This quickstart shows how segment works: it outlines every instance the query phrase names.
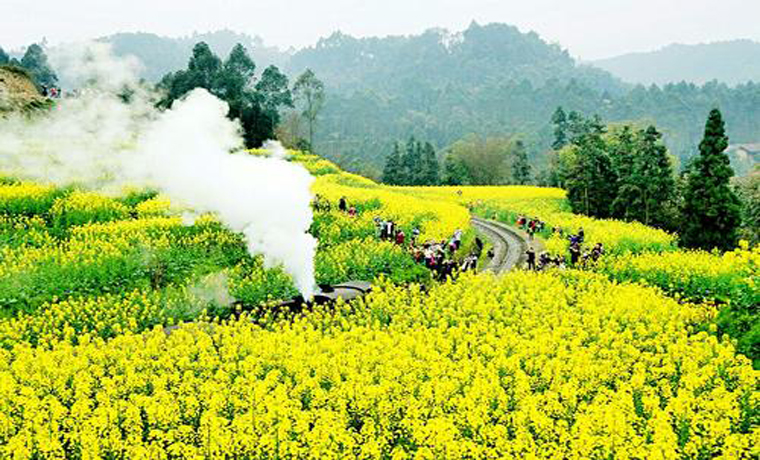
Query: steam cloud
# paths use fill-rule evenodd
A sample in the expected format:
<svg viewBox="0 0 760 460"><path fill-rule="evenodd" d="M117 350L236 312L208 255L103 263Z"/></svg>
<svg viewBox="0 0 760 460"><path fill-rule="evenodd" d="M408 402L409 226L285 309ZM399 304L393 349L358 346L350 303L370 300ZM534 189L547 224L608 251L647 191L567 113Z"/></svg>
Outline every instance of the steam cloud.
<svg viewBox="0 0 760 460"><path fill-rule="evenodd" d="M268 267L281 264L292 277L299 291L308 299L315 288L313 260L317 241L307 233L312 220L310 187L314 179L302 166L286 161L287 152L278 142L269 142L266 146L272 153L270 157L252 156L244 152L231 153L243 147L239 124L226 118L228 105L203 89L196 89L165 112L154 110L151 92L139 84L135 73L140 67L134 60L114 58L106 44L90 44L69 50L66 55L53 55L53 61L70 81L77 81L86 85L80 97L62 100L56 109L46 115L29 119L20 116L0 121L0 170L40 181L60 184L79 183L96 190L113 192L128 184L155 187L179 204L200 213L213 211L229 228L244 233L251 254L262 254ZM127 88L132 95L128 104L117 95Z"/></svg>

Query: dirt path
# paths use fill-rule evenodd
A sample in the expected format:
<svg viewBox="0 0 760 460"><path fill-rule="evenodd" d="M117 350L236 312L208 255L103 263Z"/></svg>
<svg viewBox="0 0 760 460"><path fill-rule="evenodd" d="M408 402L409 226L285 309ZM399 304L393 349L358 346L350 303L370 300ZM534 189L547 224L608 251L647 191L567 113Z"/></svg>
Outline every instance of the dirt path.
<svg viewBox="0 0 760 460"><path fill-rule="evenodd" d="M490 241L494 248L494 257L484 269L499 274L505 273L515 268L522 268L526 261L526 252L528 248L532 246L538 255L543 249L543 245L536 239L530 242L527 234L518 229L496 221L483 219L476 217L472 217L472 223L478 232Z"/></svg>

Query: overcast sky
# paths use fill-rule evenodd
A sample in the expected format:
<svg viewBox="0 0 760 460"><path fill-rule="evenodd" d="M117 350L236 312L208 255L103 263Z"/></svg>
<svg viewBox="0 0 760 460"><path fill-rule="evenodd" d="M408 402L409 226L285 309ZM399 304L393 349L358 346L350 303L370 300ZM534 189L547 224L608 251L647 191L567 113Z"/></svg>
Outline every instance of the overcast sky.
<svg viewBox="0 0 760 460"><path fill-rule="evenodd" d="M434 26L463 30L473 20L483 23L504 22L518 26L523 31L535 30L546 40L559 43L577 57L589 60L635 51L647 51L672 43L696 43L739 38L760 39L760 0L386 0L121 0L0 0L0 47L15 49L46 37L51 44L88 39L123 31L144 31L170 36L180 36L226 28L262 37L266 43L283 47L308 45L336 30L359 36L378 36L417 33Z"/></svg>

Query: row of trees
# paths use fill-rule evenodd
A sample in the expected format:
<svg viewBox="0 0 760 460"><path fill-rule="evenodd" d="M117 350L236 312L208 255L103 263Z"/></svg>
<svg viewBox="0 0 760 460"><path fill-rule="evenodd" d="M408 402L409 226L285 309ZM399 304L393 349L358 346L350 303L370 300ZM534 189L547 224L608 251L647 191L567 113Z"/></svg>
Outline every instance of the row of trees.
<svg viewBox="0 0 760 460"><path fill-rule="evenodd" d="M23 68L29 72L38 87L55 87L58 83L58 77L49 64L48 59L43 47L38 44L33 44L28 47L20 60L18 60L10 56L0 47L0 65L9 65Z"/></svg>
<svg viewBox="0 0 760 460"><path fill-rule="evenodd" d="M398 142L394 143L392 153L388 156L383 173L383 182L392 185L408 185L427 186L438 185L440 181L439 164L435 150L432 144L428 142L423 143L411 137L403 148Z"/></svg>
<svg viewBox="0 0 760 460"><path fill-rule="evenodd" d="M521 140L505 137L482 137L471 135L455 143L445 152L442 171L434 146L430 142L420 143L412 136L404 147L394 142L392 153L387 157L382 176L383 182L393 185L473 185L528 184L532 182L531 174L532 168L528 161L527 148Z"/></svg>
<svg viewBox="0 0 760 460"><path fill-rule="evenodd" d="M614 218L633 220L679 232L682 244L687 247L730 249L735 246L741 218L741 204L729 183L733 175L728 156L724 153L728 145L723 118L717 109L710 112L698 155L677 180L674 170L675 159L669 155L662 141L662 136L653 125L639 130L631 126L606 128L599 117L586 118L574 111L567 116L561 108L555 112L553 119L555 137L553 147L559 149L556 176L559 184L567 190L569 200L575 212L601 218Z"/></svg>
<svg viewBox="0 0 760 460"><path fill-rule="evenodd" d="M204 88L230 105L229 117L240 121L244 131L244 139L248 147L258 147L265 141L275 137L275 129L281 122L281 111L296 108L296 102L300 102L300 114L307 120L309 141L307 146L300 138L297 146L308 148L312 145L316 120L324 100L324 87L311 70L304 72L296 81L291 90L288 78L274 65L267 67L259 77L256 73L256 65L249 55L245 47L239 44L232 49L226 60L222 61L210 48L206 43L202 42L195 45L186 69L167 74L158 85L163 91L163 97L159 102L159 106L165 108L170 107L174 101L196 88Z"/></svg>

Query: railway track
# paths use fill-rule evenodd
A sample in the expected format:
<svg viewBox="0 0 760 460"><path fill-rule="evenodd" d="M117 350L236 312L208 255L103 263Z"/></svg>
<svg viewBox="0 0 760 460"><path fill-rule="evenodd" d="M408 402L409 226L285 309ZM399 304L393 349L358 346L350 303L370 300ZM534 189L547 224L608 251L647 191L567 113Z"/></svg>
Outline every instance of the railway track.
<svg viewBox="0 0 760 460"><path fill-rule="evenodd" d="M476 217L472 217L472 223L478 232L492 243L494 250L494 256L489 263L485 270L498 274L505 273L517 267L523 266L525 262L525 253L529 245L528 241L519 233L508 226L499 222L483 219Z"/></svg>

